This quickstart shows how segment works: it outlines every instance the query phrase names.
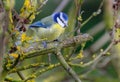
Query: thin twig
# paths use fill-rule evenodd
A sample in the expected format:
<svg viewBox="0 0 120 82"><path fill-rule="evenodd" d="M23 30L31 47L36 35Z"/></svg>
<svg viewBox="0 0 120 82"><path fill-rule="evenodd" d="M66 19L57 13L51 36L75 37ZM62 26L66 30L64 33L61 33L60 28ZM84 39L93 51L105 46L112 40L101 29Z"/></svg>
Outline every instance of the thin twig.
<svg viewBox="0 0 120 82"><path fill-rule="evenodd" d="M88 17L86 21L85 19L85 22L82 23L80 28L81 28L85 25L94 17L100 14L101 13L101 9L98 10L92 14L89 18Z"/></svg>
<svg viewBox="0 0 120 82"><path fill-rule="evenodd" d="M39 67L44 67L49 66L49 64L43 63L33 63L35 64L31 64L26 66L22 66L17 68L14 68L8 72L10 73L14 73L15 72L24 70L37 67L41 68Z"/></svg>
<svg viewBox="0 0 120 82"><path fill-rule="evenodd" d="M81 30L77 30L80 29L85 25L94 17L100 14L101 13L101 9L103 5L104 0L103 0L98 8L96 12L92 13L92 15L86 19L83 23L80 23L78 20L78 25L75 29L75 30L69 33L69 35L73 33L74 32L78 31L78 35L80 31ZM76 7L78 5L77 2L77 0L74 0Z"/></svg>
<svg viewBox="0 0 120 82"><path fill-rule="evenodd" d="M107 48L97 56L94 60L90 62L85 64L84 66L91 64L93 64L95 62L99 62L99 58L106 54L112 47L114 44L114 42L111 42Z"/></svg>
<svg viewBox="0 0 120 82"><path fill-rule="evenodd" d="M93 60L81 66L84 67L88 66L92 64L93 64L90 69L91 70L89 70L85 73L82 75L80 75L81 78L85 78L86 74L87 75L92 71L93 71L98 63L99 62L103 59L102 56L106 54L112 47L114 44L114 42L111 42L107 48L102 52Z"/></svg>
<svg viewBox="0 0 120 82"><path fill-rule="evenodd" d="M94 17L100 14L101 13L101 9L103 5L104 1L105 0L103 0L95 13L94 11L93 14L88 18L86 19L88 20L84 20L86 21L82 23L80 28L81 28L86 24Z"/></svg>
<svg viewBox="0 0 120 82"><path fill-rule="evenodd" d="M21 80L25 80L25 76L19 71L17 73L21 79Z"/></svg>
<svg viewBox="0 0 120 82"><path fill-rule="evenodd" d="M48 0L44 0L46 1L42 1L44 2L37 8L35 12L40 12L41 8L48 2ZM34 14L33 11L32 14L31 12L27 18L28 19Z"/></svg>
<svg viewBox="0 0 120 82"><path fill-rule="evenodd" d="M7 77L9 78L5 78L5 82L23 82L25 81L19 80L15 80L11 78Z"/></svg>
<svg viewBox="0 0 120 82"><path fill-rule="evenodd" d="M47 67L42 70L41 69L36 71L36 72L32 74L25 80L23 81L26 82L31 79L35 78L43 73L56 67L60 66L60 63L52 65L51 65Z"/></svg>
<svg viewBox="0 0 120 82"><path fill-rule="evenodd" d="M93 59L95 60L90 61L87 63L81 64L83 65L78 64L74 64L70 62L68 62L70 66L71 65L72 66L85 67L92 65L94 63L98 63L101 59L100 58L104 55L111 49L114 44L114 42L111 42L107 48L106 47L105 51L101 52L96 58Z"/></svg>
<svg viewBox="0 0 120 82"><path fill-rule="evenodd" d="M61 53L59 49L58 50L56 56L66 71L74 78L76 82L81 82L81 81L77 74L76 75L76 71L75 73L74 71L68 64L65 60Z"/></svg>
<svg viewBox="0 0 120 82"><path fill-rule="evenodd" d="M115 43L115 27L113 27L112 32L112 38L111 42L107 48L102 52L93 60L81 66L87 67L86 66L93 64L90 69L90 71L89 69L88 71L79 77L83 78L87 75L92 71L93 71L98 63L99 62L102 60L102 56L106 54L113 46Z"/></svg>
<svg viewBox="0 0 120 82"><path fill-rule="evenodd" d="M82 0L81 2L78 0L74 0L76 5L76 9L77 17L81 16L80 15L81 10L81 6L83 2ZM80 31L81 23L78 19L77 22L77 27L75 27L79 29L76 30L78 35L79 33L80 35Z"/></svg>

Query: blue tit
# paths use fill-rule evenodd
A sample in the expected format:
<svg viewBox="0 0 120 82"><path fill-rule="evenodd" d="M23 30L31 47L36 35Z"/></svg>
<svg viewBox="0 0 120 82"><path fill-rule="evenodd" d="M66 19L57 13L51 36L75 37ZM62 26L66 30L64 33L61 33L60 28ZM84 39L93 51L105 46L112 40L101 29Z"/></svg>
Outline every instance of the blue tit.
<svg viewBox="0 0 120 82"><path fill-rule="evenodd" d="M34 23L29 26L28 30L31 30L32 31L30 35L34 34L35 37L36 35L38 39L43 39L44 40L45 38L45 41L53 41L59 38L59 37L64 31L66 26L67 28L68 24L68 18L67 14L66 14L62 12L59 12L55 13L47 17L46 17L41 20Z"/></svg>

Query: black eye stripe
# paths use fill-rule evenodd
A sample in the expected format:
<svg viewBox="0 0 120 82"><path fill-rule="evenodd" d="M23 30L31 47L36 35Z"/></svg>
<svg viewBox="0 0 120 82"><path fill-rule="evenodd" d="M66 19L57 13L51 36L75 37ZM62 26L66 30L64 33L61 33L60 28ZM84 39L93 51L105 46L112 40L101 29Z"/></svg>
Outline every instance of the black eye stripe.
<svg viewBox="0 0 120 82"><path fill-rule="evenodd" d="M60 21L65 25L65 23L59 16Z"/></svg>

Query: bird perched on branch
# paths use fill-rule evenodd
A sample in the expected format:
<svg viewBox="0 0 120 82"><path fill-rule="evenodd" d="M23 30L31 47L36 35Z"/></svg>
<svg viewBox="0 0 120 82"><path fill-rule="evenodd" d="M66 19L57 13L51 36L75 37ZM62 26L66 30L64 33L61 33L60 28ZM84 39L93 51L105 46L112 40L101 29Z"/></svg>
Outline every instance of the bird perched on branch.
<svg viewBox="0 0 120 82"><path fill-rule="evenodd" d="M68 25L68 18L67 14L66 14L62 12L56 12L58 13L53 13L53 14L40 20L41 21L34 22L36 23L31 24L27 30L27 34L29 34L29 35L34 37L36 39L37 37L37 39L42 41L43 47L45 48L47 47L47 43L46 42L54 41L54 40L58 39L60 35L64 32L65 29ZM48 59L50 63L51 59L50 54L48 54L49 59ZM32 44L32 48L34 45L35 44ZM36 48L36 43L35 46Z"/></svg>
<svg viewBox="0 0 120 82"><path fill-rule="evenodd" d="M62 12L58 12L56 13L55 13L49 16L44 18L41 20L34 23L29 26L28 31L31 30L31 31L30 35L35 34L33 35L39 39L45 39L45 41L52 41L58 39L59 36L63 33L65 29L68 25L68 18L67 14L66 14Z"/></svg>

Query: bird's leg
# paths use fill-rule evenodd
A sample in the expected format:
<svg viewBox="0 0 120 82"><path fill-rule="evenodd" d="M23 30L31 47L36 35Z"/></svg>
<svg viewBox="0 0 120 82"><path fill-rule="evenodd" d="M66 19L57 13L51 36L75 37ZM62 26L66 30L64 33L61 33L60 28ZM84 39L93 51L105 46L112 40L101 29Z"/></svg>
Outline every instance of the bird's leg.
<svg viewBox="0 0 120 82"><path fill-rule="evenodd" d="M52 41L54 42L60 42L60 40L59 39L55 39L55 40Z"/></svg>
<svg viewBox="0 0 120 82"><path fill-rule="evenodd" d="M52 41L59 42L59 41L60 40L56 39Z"/></svg>

